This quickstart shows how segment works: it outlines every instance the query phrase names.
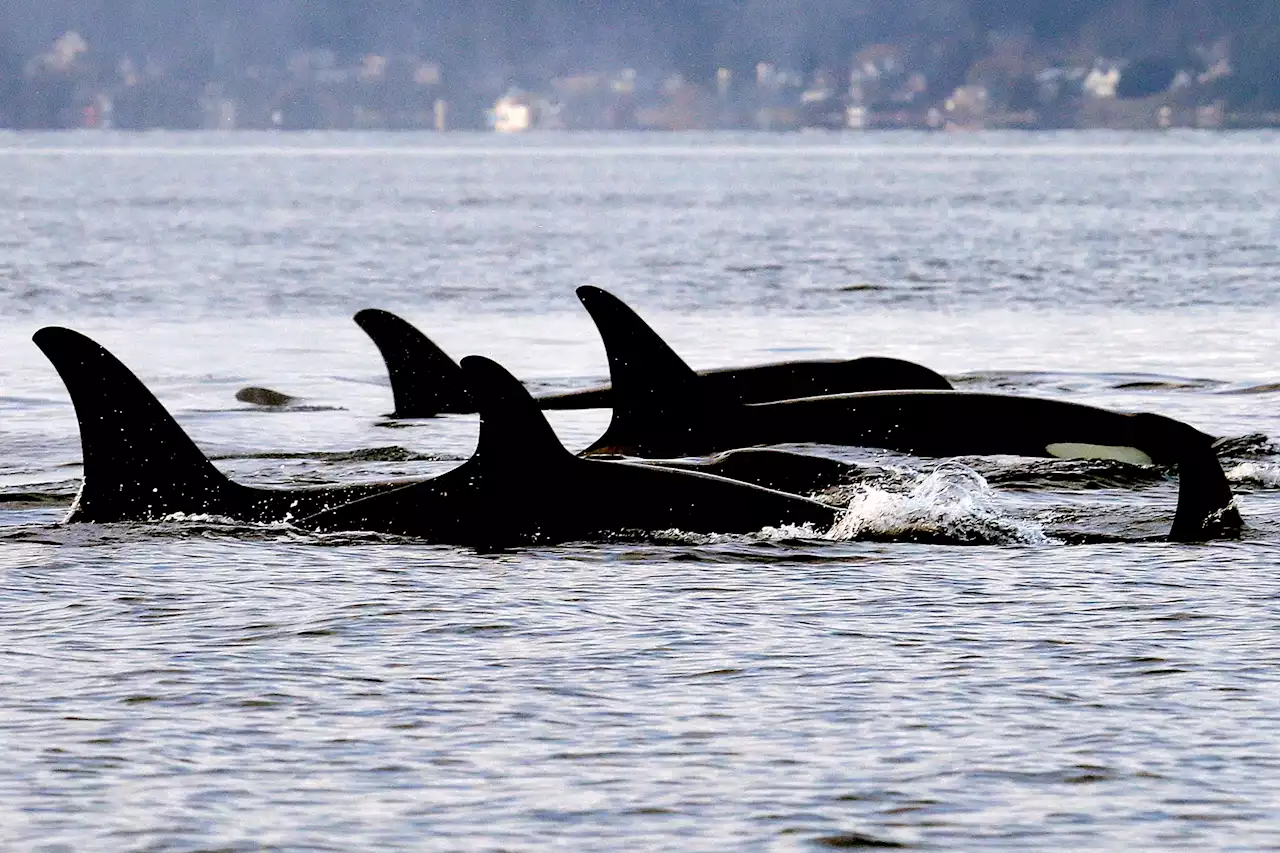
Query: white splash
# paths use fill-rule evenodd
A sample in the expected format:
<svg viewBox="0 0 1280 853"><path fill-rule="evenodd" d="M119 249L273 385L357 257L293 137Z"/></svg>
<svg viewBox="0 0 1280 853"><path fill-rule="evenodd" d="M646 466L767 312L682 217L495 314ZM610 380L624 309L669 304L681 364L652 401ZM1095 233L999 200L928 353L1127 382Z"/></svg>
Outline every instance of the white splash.
<svg viewBox="0 0 1280 853"><path fill-rule="evenodd" d="M1037 523L1011 517L1002 511L995 494L981 475L960 463L948 462L939 466L931 473L919 476L912 490L907 494L891 492L869 485L861 486L851 499L847 510L826 536L831 539L852 540L863 538L897 538L964 543L1018 543L1039 544L1051 542Z"/></svg>
<svg viewBox="0 0 1280 853"><path fill-rule="evenodd" d="M806 523L802 525L782 525L775 527L765 527L758 533L758 538L767 541L786 542L790 541L824 539L829 537L825 534L814 529L812 523Z"/></svg>
<svg viewBox="0 0 1280 853"><path fill-rule="evenodd" d="M163 515L156 519L160 522L179 523L200 523L233 525L243 523L229 517L207 513L189 513L181 511L177 511Z"/></svg>
<svg viewBox="0 0 1280 853"><path fill-rule="evenodd" d="M1280 464L1272 463L1244 462L1234 466L1225 472L1227 478L1230 482L1239 484L1260 486L1270 488L1280 487Z"/></svg>
<svg viewBox="0 0 1280 853"><path fill-rule="evenodd" d="M736 543L751 540L773 542L790 542L808 540L825 540L829 538L827 534L814 528L812 524L806 523L802 525L792 525L767 526L753 534L703 533L687 531L677 528L670 528L649 532L646 537L662 544L711 545Z"/></svg>

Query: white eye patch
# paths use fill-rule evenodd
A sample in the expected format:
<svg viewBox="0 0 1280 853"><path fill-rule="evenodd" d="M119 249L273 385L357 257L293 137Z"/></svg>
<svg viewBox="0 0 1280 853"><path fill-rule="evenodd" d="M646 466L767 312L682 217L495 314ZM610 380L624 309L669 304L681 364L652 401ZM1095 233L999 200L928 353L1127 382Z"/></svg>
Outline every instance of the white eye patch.
<svg viewBox="0 0 1280 853"><path fill-rule="evenodd" d="M1153 459L1137 448L1126 446L1115 446L1065 442L1046 445L1046 452L1055 457L1066 459L1091 459L1114 460L1139 465L1152 465Z"/></svg>

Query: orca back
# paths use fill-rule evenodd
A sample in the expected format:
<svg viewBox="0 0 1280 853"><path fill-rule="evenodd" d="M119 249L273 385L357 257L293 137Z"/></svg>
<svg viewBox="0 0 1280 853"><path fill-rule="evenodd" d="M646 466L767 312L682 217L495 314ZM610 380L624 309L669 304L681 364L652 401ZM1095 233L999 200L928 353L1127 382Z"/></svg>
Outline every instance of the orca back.
<svg viewBox="0 0 1280 853"><path fill-rule="evenodd" d="M742 368L728 368L700 372L704 385L719 397L729 398L738 403L757 403L816 396L886 390L951 390L952 386L945 377L928 368L910 361L889 357L869 356L848 360L808 360L759 365Z"/></svg>
<svg viewBox="0 0 1280 853"><path fill-rule="evenodd" d="M578 458L566 451L526 388L496 362L471 355L461 360L462 371L481 414L480 436L473 456L461 467L438 478L392 492L357 501L303 520L301 526L323 532L359 530L409 536L443 544L465 545L485 549L592 538L614 532L676 528L705 532L748 532L777 523L833 525L837 511L818 502L711 475L633 464Z"/></svg>

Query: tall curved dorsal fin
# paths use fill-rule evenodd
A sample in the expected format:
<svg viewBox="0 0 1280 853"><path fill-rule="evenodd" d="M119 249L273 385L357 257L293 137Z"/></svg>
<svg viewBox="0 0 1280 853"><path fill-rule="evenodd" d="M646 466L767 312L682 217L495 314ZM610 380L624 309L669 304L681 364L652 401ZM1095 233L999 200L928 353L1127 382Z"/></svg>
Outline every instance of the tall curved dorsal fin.
<svg viewBox="0 0 1280 853"><path fill-rule="evenodd" d="M646 452L638 455L658 456L669 455L660 444L663 436L674 434L684 436L699 430L704 410L721 401L700 378L643 319L616 297L597 287L583 286L576 290L577 296L590 314L600 334L606 351L611 379L613 412L609 428L586 452L633 451L644 447Z"/></svg>
<svg viewBox="0 0 1280 853"><path fill-rule="evenodd" d="M161 517L175 513L219 513L240 489L216 469L167 411L130 370L102 346L78 332L60 327L45 327L36 332L32 339L58 371L71 397L79 425L83 456L84 482L68 521L108 522Z"/></svg>
<svg viewBox="0 0 1280 853"><path fill-rule="evenodd" d="M474 459L488 470L490 465L501 466L501 470L525 469L572 457L562 444L529 392L517 379L498 363L480 356L467 356L461 360L461 373L480 413L480 429Z"/></svg>
<svg viewBox="0 0 1280 853"><path fill-rule="evenodd" d="M364 309L354 315L354 319L378 347L388 371L395 407L392 417L403 418L431 417L441 413L467 413L475 411L475 405L466 388L459 365L416 327L394 314L380 309Z"/></svg>

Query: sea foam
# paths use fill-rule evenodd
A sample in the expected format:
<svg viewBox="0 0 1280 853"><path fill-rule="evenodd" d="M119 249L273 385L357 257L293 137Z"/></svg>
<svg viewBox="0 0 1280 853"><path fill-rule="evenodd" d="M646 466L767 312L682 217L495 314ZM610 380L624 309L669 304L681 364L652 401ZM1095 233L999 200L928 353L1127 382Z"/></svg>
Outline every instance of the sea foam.
<svg viewBox="0 0 1280 853"><path fill-rule="evenodd" d="M827 534L828 538L840 540L875 539L895 539L962 544L1046 543L1051 541L1036 522L1012 517L1002 510L995 494L981 475L961 463L947 462L928 473L920 475L908 493L887 491L874 485L859 486L842 517Z"/></svg>

